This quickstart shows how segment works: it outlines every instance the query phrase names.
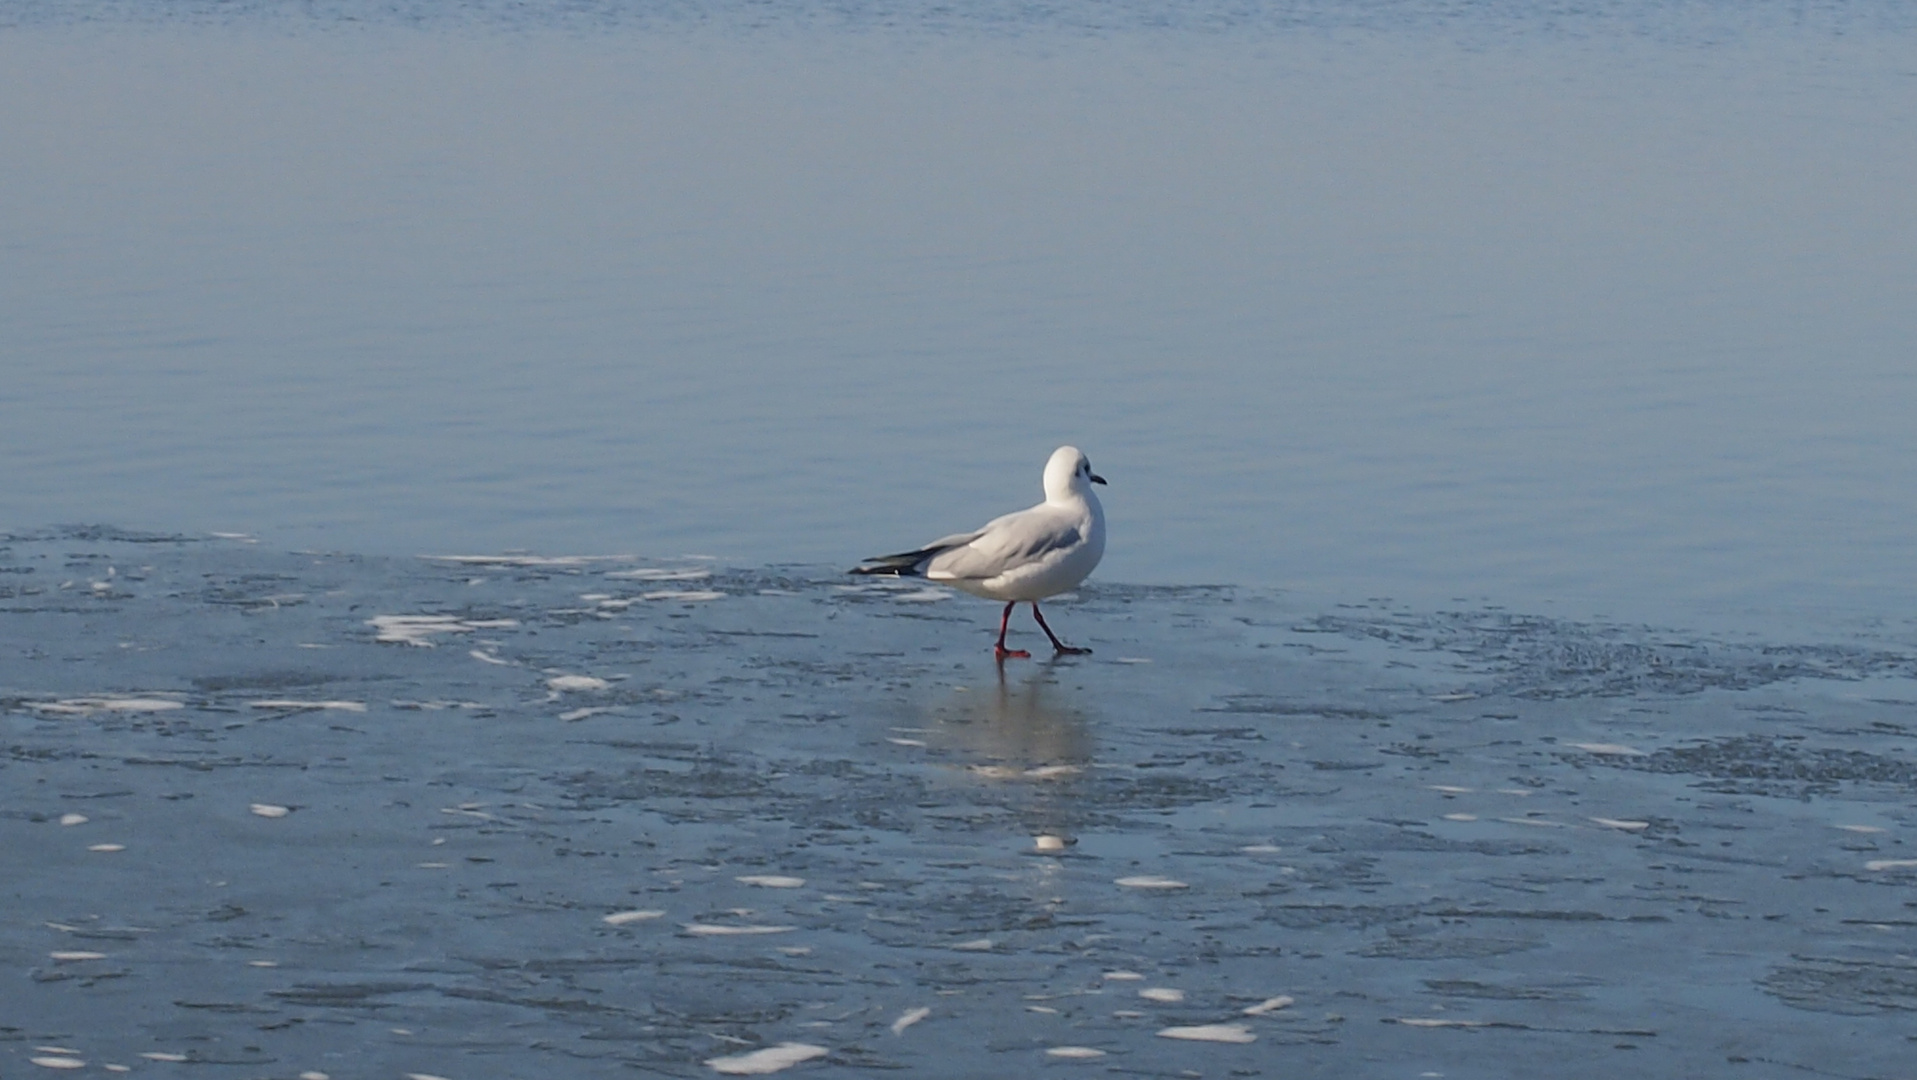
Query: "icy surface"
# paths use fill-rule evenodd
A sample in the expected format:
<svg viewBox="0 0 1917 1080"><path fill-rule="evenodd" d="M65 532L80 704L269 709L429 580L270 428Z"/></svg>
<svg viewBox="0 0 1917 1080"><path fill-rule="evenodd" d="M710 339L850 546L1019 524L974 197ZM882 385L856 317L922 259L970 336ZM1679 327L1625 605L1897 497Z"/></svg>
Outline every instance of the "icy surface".
<svg viewBox="0 0 1917 1080"><path fill-rule="evenodd" d="M993 666L993 605L915 602L912 589L851 582L829 567L743 569L639 559L401 559L277 552L235 541L65 530L0 539L0 843L9 867L0 913L0 1073L188 1062L197 1076L696 1076L790 1068L791 1075L1034 1075L1043 1066L1170 1076L1554 1076L1570 1060L1594 1075L1724 1075L1746 1062L1853 1077L1907 1072L1917 991L1917 651L1893 629L1837 641L1736 640L1482 610L1310 609L1279 593L1094 585L1048 614L1093 656ZM697 574L698 595L646 597L649 583Z"/></svg>

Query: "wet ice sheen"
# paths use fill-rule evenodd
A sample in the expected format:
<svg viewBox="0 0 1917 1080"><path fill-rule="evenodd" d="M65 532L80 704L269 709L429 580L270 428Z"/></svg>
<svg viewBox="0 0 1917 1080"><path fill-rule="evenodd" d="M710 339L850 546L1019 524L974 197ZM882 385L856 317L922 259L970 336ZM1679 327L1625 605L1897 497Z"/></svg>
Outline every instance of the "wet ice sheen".
<svg viewBox="0 0 1917 1080"><path fill-rule="evenodd" d="M579 611L606 564L521 565L493 608L470 600L469 567L139 543L148 595L79 613L70 597L14 596L0 626L41 650L0 651L0 721L10 725L0 843L34 869L7 893L0 946L36 962L7 1023L94 1041L129 1007L289 1063L320 1061L308 1039L374 1058L411 1037L398 1069L701 1072L789 1041L842 1049L785 1065L798 1074L891 1061L908 1071L990 1073L1009 1062L1160 1072L1305 1065L1362 1074L1367 1054L1468 1069L1564 1060L1601 1032L1650 1031L1632 1055L1657 1075L1711 1075L1723 1029L1744 1030L1768 1060L1806 1061L1839 1015L1864 1072L1895 1074L1898 1018L1917 1002L1904 947L1909 706L1824 696L1853 673L1917 660L1893 638L1850 650L1778 640L1740 653L1699 634L1681 639L1707 692L1669 690L1663 656L1623 646L1578 669L1579 693L1552 697L1565 650L1597 638L1672 643L1677 633L1527 620L1486 641L1487 614L1345 609L1335 630L1290 596L1102 586L1081 595L1074 618L1158 655L1150 667L1079 660L999 673L931 610L836 592L837 569L711 570L726 605L638 608L615 623ZM513 666L375 640L363 613L400 606L496 625L482 643ZM591 670L617 713L565 721L548 679ZM31 703L119 696L118 686L179 702L179 709L50 714ZM0 546L0 568L135 545L60 538ZM227 602L250 587L310 600L236 615ZM496 1031L480 1062L436 1034L465 1026ZM363 701L367 710L255 710L261 702ZM1642 755L1592 754L1573 744L1619 744L1621 715ZM132 850L109 860L83 850L106 826ZM1434 703L1425 683L1480 686L1473 698ZM78 807L95 820L76 833L55 825ZM292 820L246 818L253 806L288 808ZM1814 657L1829 684L1786 669ZM1498 1002L1483 1027L1463 1005Z"/></svg>

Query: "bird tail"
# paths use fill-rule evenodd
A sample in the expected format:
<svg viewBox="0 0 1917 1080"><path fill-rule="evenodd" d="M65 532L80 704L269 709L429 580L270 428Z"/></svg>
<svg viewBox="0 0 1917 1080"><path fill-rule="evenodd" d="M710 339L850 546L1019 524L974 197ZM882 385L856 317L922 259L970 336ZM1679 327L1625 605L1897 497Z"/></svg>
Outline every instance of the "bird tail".
<svg viewBox="0 0 1917 1080"><path fill-rule="evenodd" d="M884 575L900 577L923 577L921 564L941 549L935 546L914 551L873 557L862 560L861 565L850 569L848 573L863 575Z"/></svg>

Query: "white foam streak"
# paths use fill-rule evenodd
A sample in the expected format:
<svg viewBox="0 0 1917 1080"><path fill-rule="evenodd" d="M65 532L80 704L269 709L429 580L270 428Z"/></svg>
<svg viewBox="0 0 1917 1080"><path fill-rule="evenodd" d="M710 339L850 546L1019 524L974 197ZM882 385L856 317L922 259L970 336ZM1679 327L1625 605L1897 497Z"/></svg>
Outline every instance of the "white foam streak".
<svg viewBox="0 0 1917 1080"><path fill-rule="evenodd" d="M131 712L154 712L175 710L184 708L184 703L178 700L156 697L83 697L47 702L27 702L28 707L45 712L70 715L86 715L98 711Z"/></svg>
<svg viewBox="0 0 1917 1080"><path fill-rule="evenodd" d="M432 635L446 633L464 633L479 629L514 627L519 625L518 621L510 619L466 620L451 616L425 615L381 615L365 621L376 630L375 640L381 643L402 644L420 647L433 647Z"/></svg>
<svg viewBox="0 0 1917 1080"><path fill-rule="evenodd" d="M944 601L950 598L951 594L945 590L933 588L927 588L894 595L890 598L896 602L923 603Z"/></svg>
<svg viewBox="0 0 1917 1080"><path fill-rule="evenodd" d="M602 920L606 924L614 926L621 926L633 923L652 920L664 917L666 912L662 910L629 910L617 912L604 916Z"/></svg>
<svg viewBox="0 0 1917 1080"><path fill-rule="evenodd" d="M518 567L532 568L543 567L577 567L597 563L631 561L635 556L545 556L523 555L444 555L440 556L423 556L426 560L461 565Z"/></svg>
<svg viewBox="0 0 1917 1080"><path fill-rule="evenodd" d="M1081 771L1078 766L1070 765L1050 765L1034 767L1026 770L1024 776L1035 779L1052 779L1066 776L1075 775Z"/></svg>
<svg viewBox="0 0 1917 1080"><path fill-rule="evenodd" d="M1572 747L1595 755L1606 756L1648 756L1646 752L1623 744L1605 743L1569 743Z"/></svg>
<svg viewBox="0 0 1917 1080"><path fill-rule="evenodd" d="M637 569L609 572L603 576L610 578L649 581L684 581L701 580L711 576L711 570L699 568L637 568Z"/></svg>
<svg viewBox="0 0 1917 1080"><path fill-rule="evenodd" d="M804 1043L788 1042L768 1048L741 1055L708 1059L705 1063L717 1072L730 1075L759 1075L777 1072L803 1062L829 1054L826 1048Z"/></svg>
<svg viewBox="0 0 1917 1080"><path fill-rule="evenodd" d="M1214 1024L1169 1027L1155 1032L1159 1037L1182 1040L1242 1044L1252 1043L1257 1037L1243 1024Z"/></svg>
<svg viewBox="0 0 1917 1080"><path fill-rule="evenodd" d="M364 713L367 707L363 702L340 700L312 700L271 699L250 702L250 707L258 709L293 710L331 710Z"/></svg>
<svg viewBox="0 0 1917 1080"><path fill-rule="evenodd" d="M1160 876L1140 875L1116 879L1115 884L1127 888L1151 890L1172 890L1189 888L1188 883Z"/></svg>
<svg viewBox="0 0 1917 1080"><path fill-rule="evenodd" d="M595 677L579 675L560 675L547 680L546 684L549 689L559 692L591 692L608 690L612 684L606 680Z"/></svg>

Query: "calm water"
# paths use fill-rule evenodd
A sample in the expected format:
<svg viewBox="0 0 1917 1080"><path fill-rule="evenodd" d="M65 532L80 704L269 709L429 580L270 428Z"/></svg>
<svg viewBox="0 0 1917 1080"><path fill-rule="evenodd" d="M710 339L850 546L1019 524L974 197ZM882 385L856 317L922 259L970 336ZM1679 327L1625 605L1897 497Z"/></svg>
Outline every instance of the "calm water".
<svg viewBox="0 0 1917 1080"><path fill-rule="evenodd" d="M6 4L0 38L0 528L91 522L374 553L504 550L717 555L736 564L840 563L932 537L1034 499L1045 453L1075 441L1112 480L1106 581L1286 585L1337 599L1488 600L1524 608L1685 621L1906 612L1915 599L1917 332L1917 20L1898 4L1619 4L1587 13L1522 5L986 6L964 16L939 7L578 5L548 15L516 6Z"/></svg>

